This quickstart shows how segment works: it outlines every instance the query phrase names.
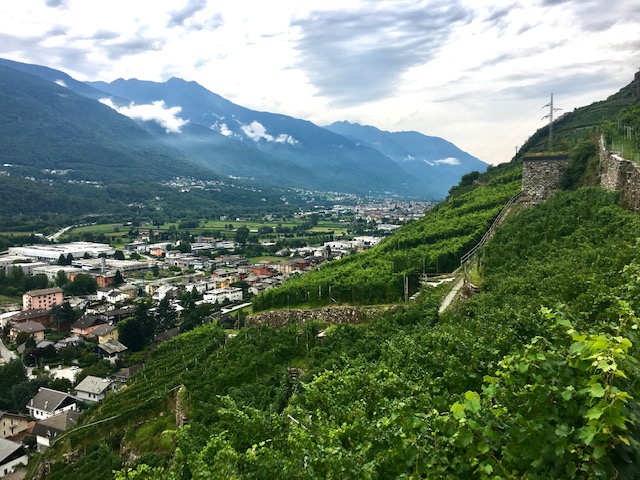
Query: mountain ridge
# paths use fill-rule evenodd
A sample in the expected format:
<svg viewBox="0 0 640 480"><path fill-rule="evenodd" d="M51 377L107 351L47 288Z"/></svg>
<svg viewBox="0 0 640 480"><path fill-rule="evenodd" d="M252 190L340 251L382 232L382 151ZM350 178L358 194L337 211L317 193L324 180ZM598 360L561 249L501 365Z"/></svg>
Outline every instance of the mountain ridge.
<svg viewBox="0 0 640 480"><path fill-rule="evenodd" d="M307 120L299 119L283 114L252 110L228 100L196 82L173 77L165 82L119 78L111 82L79 82L67 74L47 67L0 59L0 63L64 86L79 94L106 104L132 118L166 146L176 149L195 163L220 175L238 177L269 185L363 194L408 196L416 198L441 199L463 174L473 170L484 169L487 165L468 155L461 161L474 163L464 166L417 165L391 158L372 144L350 138L330 129L318 126ZM178 139L170 133L181 133L186 124L197 124L223 136L198 134ZM139 108L153 106L154 113L140 113ZM165 127L166 132L154 127L150 122L157 122ZM160 117L171 120L173 127L168 127ZM422 136L424 141L436 141L437 137ZM454 169L455 173L443 175L443 171Z"/></svg>

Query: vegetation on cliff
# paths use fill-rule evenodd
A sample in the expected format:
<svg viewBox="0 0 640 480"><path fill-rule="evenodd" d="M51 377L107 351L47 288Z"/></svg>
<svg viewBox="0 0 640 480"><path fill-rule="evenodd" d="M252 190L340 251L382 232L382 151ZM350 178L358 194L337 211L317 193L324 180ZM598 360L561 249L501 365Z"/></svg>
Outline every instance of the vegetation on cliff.
<svg viewBox="0 0 640 480"><path fill-rule="evenodd" d="M408 477L443 478L520 478L633 477L630 467L637 458L637 401L631 396L640 377L636 334L640 261L636 254L640 227L638 217L616 206L616 196L594 188L556 195L549 203L521 211L502 226L481 257L484 290L454 311L438 317L436 300L427 291L409 307L385 313L367 324L332 326L322 338L317 335L322 325L315 323L278 329L263 327L246 328L231 340L216 326L207 324L155 350L133 383L84 416L83 424L108 421L79 429L61 440L48 458L51 478L110 478L115 468L117 478L390 478ZM181 384L188 425L176 430L173 410L176 391ZM488 198L499 194L509 183L489 183L464 194ZM420 225L417 221L396 239L410 248ZM75 451L75 460L69 464L61 458L64 451ZM495 178L508 178L510 166Z"/></svg>

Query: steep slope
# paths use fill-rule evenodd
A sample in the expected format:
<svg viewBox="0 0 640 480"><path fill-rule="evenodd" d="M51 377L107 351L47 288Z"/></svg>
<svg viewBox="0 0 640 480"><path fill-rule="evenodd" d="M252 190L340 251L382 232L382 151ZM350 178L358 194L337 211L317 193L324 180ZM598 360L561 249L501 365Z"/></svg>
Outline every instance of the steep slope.
<svg viewBox="0 0 640 480"><path fill-rule="evenodd" d="M131 181L164 179L197 174L210 179L216 178L204 169L196 167L177 151L160 147L155 139L130 119L95 101L76 94L68 89L7 67L0 67L0 134L3 139L3 148L0 152L0 162L12 164L11 171L38 178L46 176L45 170L65 171L64 178L81 181L113 182L125 177Z"/></svg>
<svg viewBox="0 0 640 480"><path fill-rule="evenodd" d="M640 98L638 86L632 82L605 100L588 105L563 114L554 122L553 131L554 143L551 150L565 150L587 137L600 130L603 121L609 121L616 122L619 114L624 110L634 105L640 104ZM521 153L544 151L548 149L548 139L549 129L547 125L534 133L521 148Z"/></svg>
<svg viewBox="0 0 640 480"><path fill-rule="evenodd" d="M27 213L51 212L81 214L141 212L171 211L173 215L181 212L217 208L228 201L226 208L244 208L249 204L262 207L282 205L277 192L258 192L255 187L229 186L209 169L195 164L178 150L159 144L157 140L135 122L102 104L42 78L0 65L0 137L2 141L0 152L0 182L3 188L0 194L0 208L5 216ZM179 188L168 184L175 177L196 177L201 184L199 191L181 192ZM21 193L30 190L34 193L33 199Z"/></svg>
<svg viewBox="0 0 640 480"><path fill-rule="evenodd" d="M304 183L299 187L362 193L389 193L433 196L432 188L427 182L419 181L377 150L358 144L306 121L271 113L254 111L235 104L193 82L173 78L164 83L119 79L108 84L103 82L91 82L93 86L114 95L132 100L138 104L147 104L161 100L169 107L180 107L179 118L214 130L231 139L238 140L271 156L280 159L280 163L297 165L297 172L308 172ZM215 152L222 140L218 139L211 144L212 153L206 161L228 174L224 163L216 163ZM277 168L278 175L286 182L290 183L289 170ZM261 159L257 159L256 173L261 171Z"/></svg>
<svg viewBox="0 0 640 480"><path fill-rule="evenodd" d="M84 82L78 81L67 74L63 72L43 66L23 63L14 61L7 59L0 58L0 65L12 68L16 70L36 76L70 89L79 94L96 100L104 97L105 93L96 89Z"/></svg>
<svg viewBox="0 0 640 480"><path fill-rule="evenodd" d="M457 184L463 175L472 171L485 171L488 165L475 157L461 150L453 144L439 137L427 136L417 132L391 132L383 131L371 126L365 126L344 121L334 123L325 127L329 130L376 149L392 160L415 177L430 182L431 187L441 198L445 197L451 187Z"/></svg>
<svg viewBox="0 0 640 480"><path fill-rule="evenodd" d="M372 318L365 324L332 326L318 339L322 324L291 325L281 329L259 327L242 329L233 340L212 324L181 336L152 353L133 383L84 415L82 427L61 440L47 454L50 479L102 479L124 465L125 456L141 478L398 478L411 475L429 478L491 478L496 471L515 477L571 479L583 471L585 478L633 478L638 455L636 414L639 401L631 396L640 375L633 308L639 308L636 277L640 264L634 244L640 232L639 218L615 205L615 195L593 189L561 194L547 204L531 208L508 220L491 242L484 257L486 289L458 310L438 318L436 301L427 290L416 304ZM174 429L176 394L190 423L176 433L161 433ZM473 215L472 207L450 218L451 225L464 224L462 217ZM499 183L488 183L476 195L489 198ZM289 367L298 368L299 379L290 377ZM561 312L539 309L559 305ZM132 478L125 471L117 478Z"/></svg>
<svg viewBox="0 0 640 480"><path fill-rule="evenodd" d="M424 217L404 226L377 246L357 255L351 255L288 281L280 288L267 291L255 298L253 302L254 311L303 305L314 306L327 305L332 303L363 304L390 303L401 301L405 294L405 280L408 281L410 295L418 290L420 273L450 272L459 267L460 257L479 240L506 202L521 189L521 170L517 164L495 166L480 177L473 187L458 195L453 196L426 213Z"/></svg>

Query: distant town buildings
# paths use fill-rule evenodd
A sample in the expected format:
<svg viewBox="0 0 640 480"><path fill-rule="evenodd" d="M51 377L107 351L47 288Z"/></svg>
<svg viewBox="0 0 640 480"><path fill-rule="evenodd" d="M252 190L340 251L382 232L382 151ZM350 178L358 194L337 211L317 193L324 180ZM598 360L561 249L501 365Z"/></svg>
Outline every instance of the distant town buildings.
<svg viewBox="0 0 640 480"><path fill-rule="evenodd" d="M70 255L75 259L83 258L85 255L96 259L101 254L109 256L113 256L116 249L107 244L88 242L71 242L73 243L49 245L35 245L19 247L9 247L8 254L14 257L20 257L50 263L56 263L62 254L65 258Z"/></svg>

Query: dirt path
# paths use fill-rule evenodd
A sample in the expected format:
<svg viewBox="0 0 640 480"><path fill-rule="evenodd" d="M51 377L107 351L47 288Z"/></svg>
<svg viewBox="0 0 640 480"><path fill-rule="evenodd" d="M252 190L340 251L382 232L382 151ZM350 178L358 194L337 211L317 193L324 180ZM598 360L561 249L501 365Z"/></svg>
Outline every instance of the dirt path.
<svg viewBox="0 0 640 480"><path fill-rule="evenodd" d="M454 286L451 290L447 295L440 306L439 310L439 314L443 313L449 306L457 295L460 290L464 284L464 278L461 278Z"/></svg>

